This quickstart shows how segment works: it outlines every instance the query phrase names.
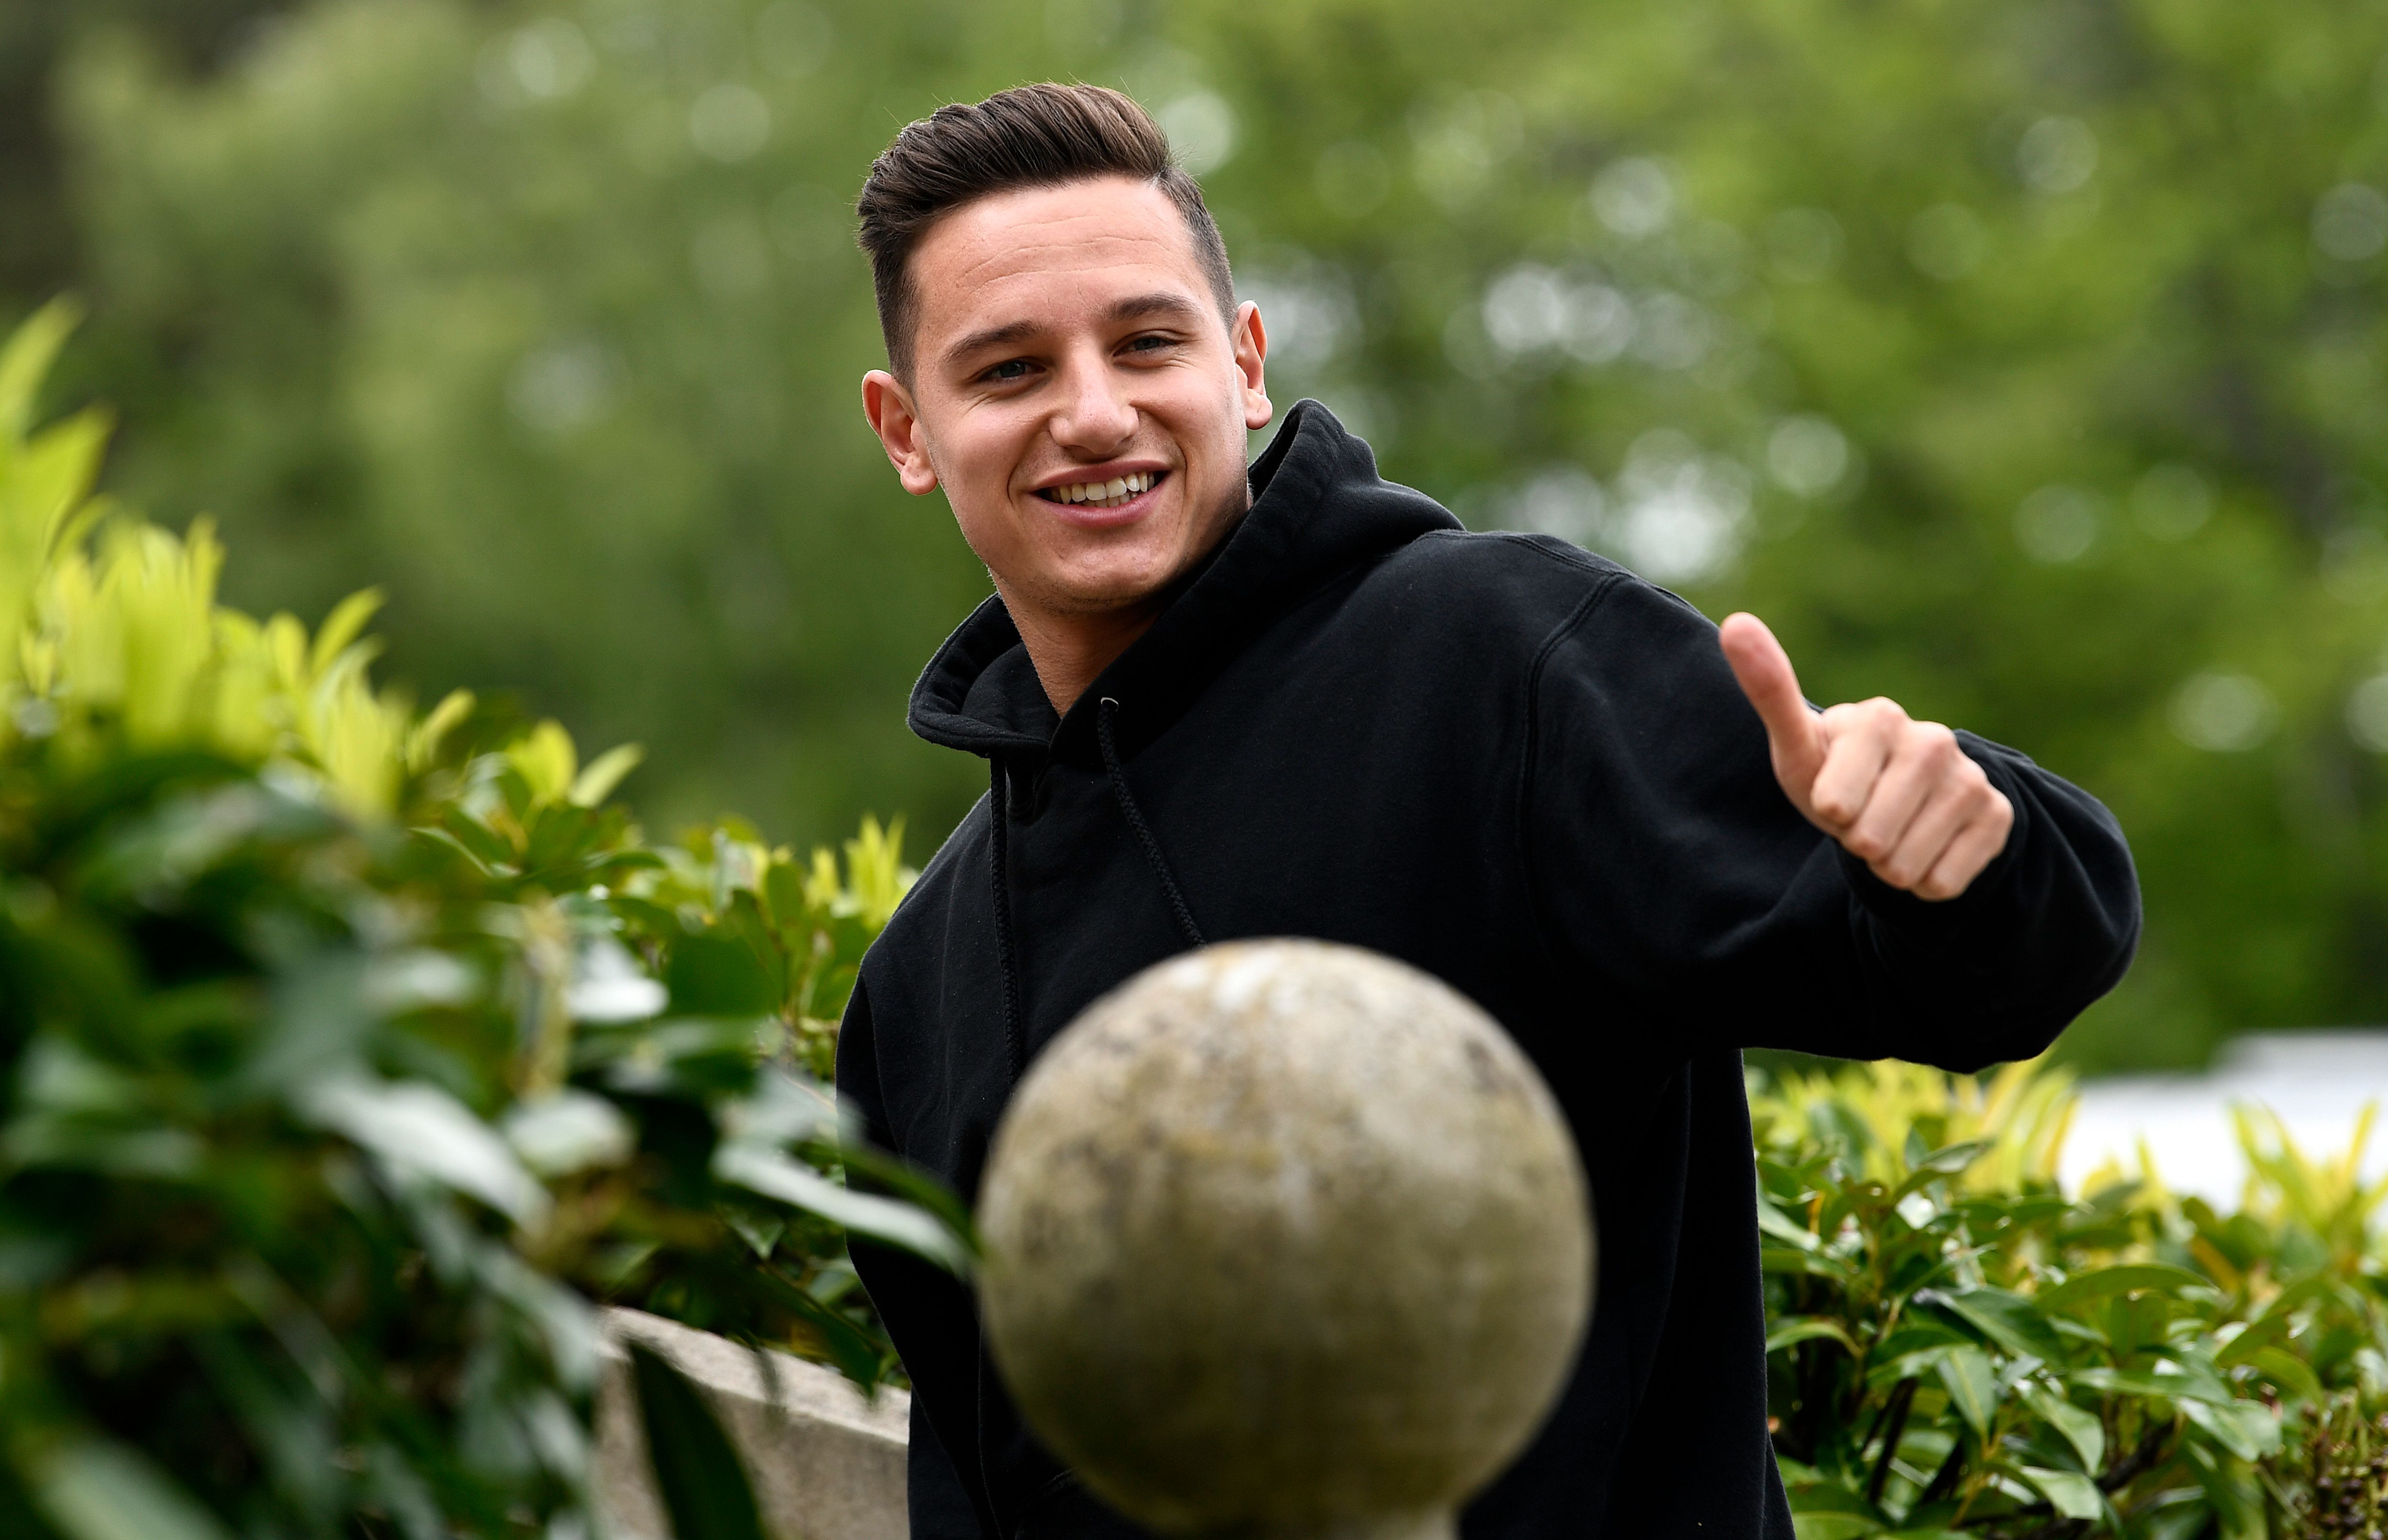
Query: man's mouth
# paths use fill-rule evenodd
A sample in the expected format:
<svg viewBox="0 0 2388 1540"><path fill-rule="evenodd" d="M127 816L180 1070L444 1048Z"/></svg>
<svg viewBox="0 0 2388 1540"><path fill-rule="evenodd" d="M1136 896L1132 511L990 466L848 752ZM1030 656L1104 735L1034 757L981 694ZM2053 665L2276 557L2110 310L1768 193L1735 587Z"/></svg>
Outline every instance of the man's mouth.
<svg viewBox="0 0 2388 1540"><path fill-rule="evenodd" d="M1103 481L1093 481L1041 489L1036 495L1055 503L1100 509L1113 509L1123 507L1164 479L1166 472L1146 472Z"/></svg>

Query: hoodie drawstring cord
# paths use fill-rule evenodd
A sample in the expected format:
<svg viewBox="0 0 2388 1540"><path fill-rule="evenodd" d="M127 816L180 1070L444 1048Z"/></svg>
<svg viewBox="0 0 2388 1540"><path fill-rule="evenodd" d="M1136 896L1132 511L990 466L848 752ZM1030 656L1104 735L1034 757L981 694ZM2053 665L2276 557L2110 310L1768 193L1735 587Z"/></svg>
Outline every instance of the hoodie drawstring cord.
<svg viewBox="0 0 2388 1540"><path fill-rule="evenodd" d="M1008 877L1009 792L1007 773L1001 757L990 753L991 861L992 894L996 939L1003 991L1004 1025L1012 1082L1017 1083L1024 1070L1024 1050L1019 972L1013 942Z"/></svg>
<svg viewBox="0 0 2388 1540"><path fill-rule="evenodd" d="M1128 786L1115 743L1113 719L1120 704L1114 698L1101 698L1097 721L1097 735L1112 790L1124 814L1137 838L1150 865L1164 890L1180 928L1197 949L1207 943L1165 860L1158 841L1144 818Z"/></svg>

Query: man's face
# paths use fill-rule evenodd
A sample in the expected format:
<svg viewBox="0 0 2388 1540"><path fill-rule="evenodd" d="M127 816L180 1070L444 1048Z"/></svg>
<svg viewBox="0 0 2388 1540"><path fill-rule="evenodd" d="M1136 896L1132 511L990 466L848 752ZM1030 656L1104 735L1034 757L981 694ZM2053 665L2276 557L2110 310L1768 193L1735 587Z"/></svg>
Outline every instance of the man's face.
<svg viewBox="0 0 2388 1540"><path fill-rule="evenodd" d="M909 258L918 314L911 383L875 371L865 380L865 406L907 489L918 495L943 486L963 534L1022 624L1138 609L1195 563L1247 506L1244 436L1273 415L1262 384L1265 337L1253 306L1241 305L1232 328L1221 317L1183 216L1162 190L1143 181L1109 177L989 196L959 208L933 225Z"/></svg>

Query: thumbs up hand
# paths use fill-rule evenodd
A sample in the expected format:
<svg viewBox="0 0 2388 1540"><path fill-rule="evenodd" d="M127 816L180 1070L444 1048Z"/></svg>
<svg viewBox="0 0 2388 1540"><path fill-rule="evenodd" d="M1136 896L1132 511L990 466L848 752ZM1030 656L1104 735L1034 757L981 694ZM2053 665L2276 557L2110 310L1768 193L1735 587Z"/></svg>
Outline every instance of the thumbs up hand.
<svg viewBox="0 0 2388 1540"><path fill-rule="evenodd" d="M1752 614L1735 613L1720 628L1722 650L1743 689L1765 724L1776 778L1799 813L1863 861L1884 883L1935 902L1957 897L2003 848L2013 822L2013 806L1942 724L1914 721L1896 702L1880 698L1815 712L1805 702L1788 657L1769 629Z"/></svg>

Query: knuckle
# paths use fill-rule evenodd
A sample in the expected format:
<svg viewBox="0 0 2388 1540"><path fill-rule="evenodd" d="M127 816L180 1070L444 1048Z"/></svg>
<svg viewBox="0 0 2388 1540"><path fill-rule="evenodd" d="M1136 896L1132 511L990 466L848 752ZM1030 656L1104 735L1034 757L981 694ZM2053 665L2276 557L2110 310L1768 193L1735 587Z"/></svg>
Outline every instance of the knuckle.
<svg viewBox="0 0 2388 1540"><path fill-rule="evenodd" d="M1899 728L1899 748L1902 754L1931 772L1937 778L1945 780L1956 770L1955 761L1959 758L1952 740L1933 730L1933 725L1910 723Z"/></svg>

